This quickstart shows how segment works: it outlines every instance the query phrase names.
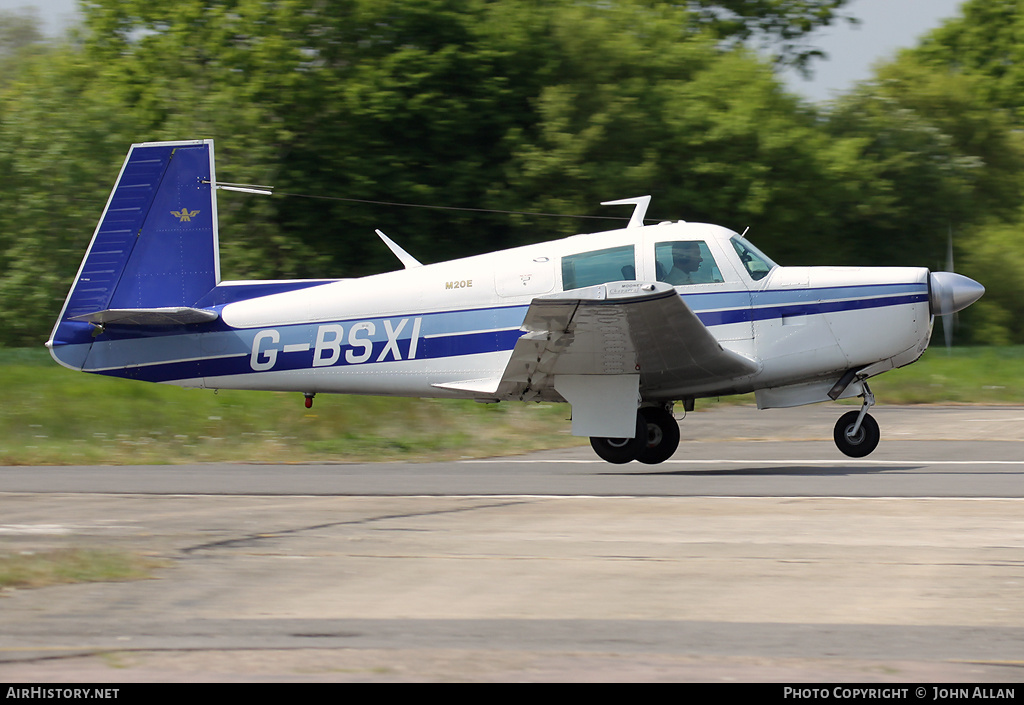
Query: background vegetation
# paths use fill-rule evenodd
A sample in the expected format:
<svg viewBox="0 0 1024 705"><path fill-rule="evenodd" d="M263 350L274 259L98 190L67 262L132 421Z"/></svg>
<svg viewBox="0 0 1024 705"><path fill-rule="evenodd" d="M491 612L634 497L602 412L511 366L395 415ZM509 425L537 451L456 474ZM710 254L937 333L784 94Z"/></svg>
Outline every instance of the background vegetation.
<svg viewBox="0 0 1024 705"><path fill-rule="evenodd" d="M0 350L0 465L157 464L207 462L313 462L436 461L521 454L533 450L586 445L588 440L570 436L570 407L565 404L505 403L484 405L469 401L318 395L311 410L304 409L302 394L222 390L218 393L77 373L55 365L44 349ZM1024 404L1024 348L1018 346L929 350L919 362L873 379L872 388L882 405L931 403ZM725 404L754 404L753 394L697 401L698 413ZM680 423L686 439L686 421Z"/></svg>
<svg viewBox="0 0 1024 705"><path fill-rule="evenodd" d="M784 63L814 68L809 31L844 19L846 0L620 0L598 3L561 0L181 0L172 4L134 0L90 0L81 4L82 23L61 40L44 40L30 14L0 14L0 300L6 313L0 346L37 345L46 340L129 143L149 140L216 138L219 177L226 181L273 184L279 194L270 199L222 192L220 201L224 278L350 277L393 268L395 262L372 233L379 226L425 262L615 226L607 222L468 211L401 208L344 199L558 214L620 216L599 201L651 192L653 219L708 220L743 230L782 264L864 264L945 266L947 237L954 236L957 269L985 283L989 294L962 316L958 342L1024 344L1024 244L1017 233L1024 214L1024 56L1024 1L967 0L960 15L877 71L875 78L828 105L811 105L786 92L773 69Z"/></svg>
<svg viewBox="0 0 1024 705"><path fill-rule="evenodd" d="M64 38L45 38L30 13L0 13L0 303L5 313L0 348L35 347L40 354L8 350L0 365L0 388L9 392L0 408L0 463L246 459L288 460L300 448L303 457L446 457L478 444L483 452L503 452L501 435L524 429L540 446L565 443L566 407L464 405L414 400L326 399L307 415L292 395L203 393L77 376L51 365L42 350L128 147L133 142L214 137L220 180L275 185L275 197L220 193L222 272L227 279L357 276L392 269L393 257L372 234L379 226L422 261L435 261L613 226L620 212L598 206L602 200L652 193L651 218L715 222L743 231L782 264L913 265L944 269L951 236L957 270L983 282L989 293L959 317L958 344L1024 345L1024 124L1024 0L967 0L956 17L883 66L870 79L829 104L813 105L787 92L774 71L790 63L812 70L817 52L807 37L816 28L847 20L845 0L612 0L180 0L172 4L135 0L89 0L81 3L82 22ZM1000 351L929 355L925 362L881 378L874 391L887 401L1018 401L1020 346ZM943 361L981 371L940 372ZM609 217L604 222L526 213Z"/></svg>
<svg viewBox="0 0 1024 705"><path fill-rule="evenodd" d="M38 551L0 552L0 591L15 588L34 588L57 584L104 581L109 582L148 579L156 569L165 565L165 561L124 551L75 548L63 548Z"/></svg>
<svg viewBox="0 0 1024 705"><path fill-rule="evenodd" d="M221 390L217 393L78 373L55 365L44 348L0 351L0 465L79 464L143 464L246 461L284 463L318 461L440 460L511 454L588 442L570 436L569 407L563 404L480 404L471 401L318 395L312 409L305 409L302 394Z"/></svg>

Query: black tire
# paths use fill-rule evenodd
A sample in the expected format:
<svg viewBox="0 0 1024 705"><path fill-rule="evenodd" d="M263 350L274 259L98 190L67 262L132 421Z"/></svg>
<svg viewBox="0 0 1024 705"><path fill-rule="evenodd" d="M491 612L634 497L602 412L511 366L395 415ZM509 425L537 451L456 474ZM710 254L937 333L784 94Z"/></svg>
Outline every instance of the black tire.
<svg viewBox="0 0 1024 705"><path fill-rule="evenodd" d="M591 437L590 442L597 455L607 462L615 464L624 464L636 459L646 446L647 440L647 425L637 413L636 432L635 438L615 438Z"/></svg>
<svg viewBox="0 0 1024 705"><path fill-rule="evenodd" d="M678 448L680 437L679 427L671 413L662 407L645 407L640 409L639 413L646 426L646 444L636 458L639 462L647 464L658 464L670 458Z"/></svg>
<svg viewBox="0 0 1024 705"><path fill-rule="evenodd" d="M851 411L841 416L834 429L834 440L839 450L849 457L860 458L868 455L876 449L880 439L880 433L878 423L869 415L865 415L860 428L856 436L848 435L855 425L860 411Z"/></svg>

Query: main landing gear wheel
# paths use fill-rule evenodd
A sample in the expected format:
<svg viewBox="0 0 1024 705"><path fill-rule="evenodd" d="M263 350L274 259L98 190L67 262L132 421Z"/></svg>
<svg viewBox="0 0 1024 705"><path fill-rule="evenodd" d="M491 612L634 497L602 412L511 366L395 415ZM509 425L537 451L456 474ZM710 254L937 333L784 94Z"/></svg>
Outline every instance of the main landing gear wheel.
<svg viewBox="0 0 1024 705"><path fill-rule="evenodd" d="M857 432L853 433L860 415L861 411L851 411L841 416L834 429L834 440L839 450L849 457L860 458L869 455L878 445L880 438L879 426L872 416L865 414Z"/></svg>
<svg viewBox="0 0 1024 705"><path fill-rule="evenodd" d="M645 450L648 438L647 425L638 413L637 417L636 432L634 438L617 438L591 437L590 442L597 455L607 462L615 464L624 464L638 458L641 452Z"/></svg>
<svg viewBox="0 0 1024 705"><path fill-rule="evenodd" d="M663 462L672 456L678 447L680 436L679 427L672 414L665 407L644 407L640 409L639 414L646 427L646 445L639 453L636 459L641 463L650 464L657 464Z"/></svg>

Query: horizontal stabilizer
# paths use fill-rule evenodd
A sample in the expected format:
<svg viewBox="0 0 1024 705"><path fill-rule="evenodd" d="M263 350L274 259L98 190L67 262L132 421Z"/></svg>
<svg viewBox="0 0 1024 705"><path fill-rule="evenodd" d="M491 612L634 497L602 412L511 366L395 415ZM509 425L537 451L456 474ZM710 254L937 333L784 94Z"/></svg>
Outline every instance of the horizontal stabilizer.
<svg viewBox="0 0 1024 705"><path fill-rule="evenodd" d="M87 322L99 325L164 326L184 325L210 322L215 320L219 317L217 313L208 310L186 307L164 307L162 308L118 309L109 309L71 317L70 320Z"/></svg>

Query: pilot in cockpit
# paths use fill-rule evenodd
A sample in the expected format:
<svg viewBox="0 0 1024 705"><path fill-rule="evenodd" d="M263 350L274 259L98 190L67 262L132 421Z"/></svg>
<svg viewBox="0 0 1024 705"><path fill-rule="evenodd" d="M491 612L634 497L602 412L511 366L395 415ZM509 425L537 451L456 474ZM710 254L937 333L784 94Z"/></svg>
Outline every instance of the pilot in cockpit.
<svg viewBox="0 0 1024 705"><path fill-rule="evenodd" d="M697 276L703 259L701 253L699 242L674 242L672 246L672 257L673 265L670 271L659 279L675 286L707 282L706 277Z"/></svg>

